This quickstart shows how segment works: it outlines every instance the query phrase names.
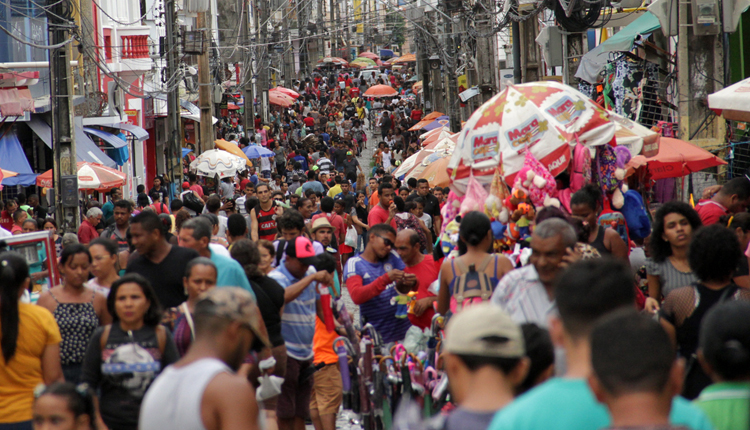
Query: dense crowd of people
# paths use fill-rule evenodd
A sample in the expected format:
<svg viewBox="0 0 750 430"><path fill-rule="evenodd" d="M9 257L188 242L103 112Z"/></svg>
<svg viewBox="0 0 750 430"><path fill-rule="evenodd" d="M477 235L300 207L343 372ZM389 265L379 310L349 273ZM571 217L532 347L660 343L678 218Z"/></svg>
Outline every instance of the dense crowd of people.
<svg viewBox="0 0 750 430"><path fill-rule="evenodd" d="M346 313L358 315L354 328L397 349L425 337L437 323L442 332L439 370L450 383L449 405L432 418L405 417L410 406L406 401L395 413L393 428L494 430L563 428L597 430L605 428L723 430L748 429L750 408L750 235L750 180L742 176L709 191L697 206L670 201L654 212L651 236L637 244L596 223L605 200L595 186L585 186L570 197L570 213L553 207L538 208L522 253L496 253L492 219L482 212L468 210L455 220L442 219L450 190L413 178L403 181L392 174L399 163L420 149L418 134L407 130L425 114L414 102L365 100L362 95L379 80L401 89L408 75L361 79L347 73L321 73L296 85L300 97L292 108L272 111L269 124L256 121L248 134L239 122L219 131L241 148L257 144L273 151L272 157L254 159L249 169L220 180L188 174L176 194L166 178L156 177L148 193L142 184L134 200L125 199L120 188L109 191L105 204L87 200L78 234L60 234L35 195L5 201L0 221L2 237L42 230L53 231L60 284L47 285L50 261L29 261L16 251L0 252L0 429L303 429L309 420L316 430L334 430L345 401L344 376L334 344L352 328ZM368 144L378 147L370 166L356 158ZM456 234L446 234L447 220L459 223Z"/></svg>

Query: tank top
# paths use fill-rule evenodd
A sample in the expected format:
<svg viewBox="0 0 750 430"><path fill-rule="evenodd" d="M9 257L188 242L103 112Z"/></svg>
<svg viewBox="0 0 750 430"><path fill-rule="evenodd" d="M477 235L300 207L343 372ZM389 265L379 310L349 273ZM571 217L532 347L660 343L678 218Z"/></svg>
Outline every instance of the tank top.
<svg viewBox="0 0 750 430"><path fill-rule="evenodd" d="M275 240L277 234L276 211L276 205L274 202L268 211L264 211L260 206L257 206L257 211L258 233L259 239L263 239L271 241Z"/></svg>
<svg viewBox="0 0 750 430"><path fill-rule="evenodd" d="M99 319L93 304L96 292L92 290L92 297L90 302L84 303L60 303L50 290L50 294L57 304L56 308L53 315L58 324L62 340L60 344L60 357L62 365L78 364L82 363L90 339L99 325Z"/></svg>
<svg viewBox="0 0 750 430"><path fill-rule="evenodd" d="M607 249L604 243L605 230L606 229L600 226L596 226L598 227L598 232L593 242L589 244L598 251L603 256L607 255L611 255L611 250Z"/></svg>
<svg viewBox="0 0 750 430"><path fill-rule="evenodd" d="M142 430L161 430L171 428L183 430L205 430L201 414L201 406L204 390L217 374L225 372L232 373L229 367L220 360L213 358L205 358L180 368L172 366L167 367L153 383L147 392L142 403L138 428Z"/></svg>

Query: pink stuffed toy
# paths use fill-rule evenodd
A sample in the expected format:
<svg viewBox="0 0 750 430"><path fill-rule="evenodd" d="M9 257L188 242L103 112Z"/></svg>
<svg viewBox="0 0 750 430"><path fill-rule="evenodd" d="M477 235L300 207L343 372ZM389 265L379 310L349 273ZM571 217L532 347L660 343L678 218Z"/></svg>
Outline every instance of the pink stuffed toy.
<svg viewBox="0 0 750 430"><path fill-rule="evenodd" d="M550 206L559 207L560 203L557 198L557 190L555 181L549 170L536 159L530 151L527 151L525 156L524 165L518 173L513 184L513 189L519 189L525 191L533 204L537 207Z"/></svg>

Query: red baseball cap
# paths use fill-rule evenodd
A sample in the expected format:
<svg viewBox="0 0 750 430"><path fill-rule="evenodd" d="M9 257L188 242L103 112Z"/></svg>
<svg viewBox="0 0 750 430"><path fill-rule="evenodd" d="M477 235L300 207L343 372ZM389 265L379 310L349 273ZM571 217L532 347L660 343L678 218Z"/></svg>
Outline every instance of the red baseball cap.
<svg viewBox="0 0 750 430"><path fill-rule="evenodd" d="M315 250L310 240L303 236L299 236L294 240L288 243L285 250L287 257L297 258L303 265L313 265L317 262Z"/></svg>

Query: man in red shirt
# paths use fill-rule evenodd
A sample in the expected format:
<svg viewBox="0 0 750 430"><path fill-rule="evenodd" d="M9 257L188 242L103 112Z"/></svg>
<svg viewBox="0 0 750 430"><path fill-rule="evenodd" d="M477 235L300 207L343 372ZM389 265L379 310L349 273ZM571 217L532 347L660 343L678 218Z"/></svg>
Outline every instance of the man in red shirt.
<svg viewBox="0 0 750 430"><path fill-rule="evenodd" d="M354 98L359 96L360 92L360 89L357 87L352 87L349 92L350 97Z"/></svg>
<svg viewBox="0 0 750 430"><path fill-rule="evenodd" d="M87 210L86 217L81 224L78 231L78 239L81 244L86 244L99 237L99 233L97 232L96 227L101 221L103 214L101 210L97 206Z"/></svg>
<svg viewBox="0 0 750 430"><path fill-rule="evenodd" d="M697 204L695 208L699 215L704 226L713 224L718 222L721 216L745 211L750 201L750 180L744 176L741 176L728 181L720 190L709 199L702 200Z"/></svg>
<svg viewBox="0 0 750 430"><path fill-rule="evenodd" d="M422 107L420 104L420 106L412 110L410 116L412 120L415 124L420 121L421 121L423 113Z"/></svg>
<svg viewBox="0 0 750 430"><path fill-rule="evenodd" d="M436 295L429 291L430 285L437 279L439 271L434 262L432 255L423 255L420 251L419 235L413 230L403 230L397 234L395 245L397 252L406 266L404 270L405 274L411 274L417 282L416 288L411 289L416 293L414 308L414 313L409 313L408 316L412 324L423 330L431 326L432 318L435 313L434 304L437 299Z"/></svg>
<svg viewBox="0 0 750 430"><path fill-rule="evenodd" d="M190 173L188 176L189 183L190 185L189 189L193 191L199 197L203 200L204 200L205 202L206 198L204 195L203 188L198 184L197 183L197 177L194 173Z"/></svg>
<svg viewBox="0 0 750 430"><path fill-rule="evenodd" d="M368 216L368 226L372 227L372 226L383 223L390 224L395 230L395 223L394 218L396 211L396 206L393 201L395 194L393 183L389 181L383 181L378 187L378 192L379 200L378 204L373 206Z"/></svg>
<svg viewBox="0 0 750 430"><path fill-rule="evenodd" d="M307 114L309 115L303 119L303 121L307 127L313 127L315 123L315 119L313 118L311 114Z"/></svg>

